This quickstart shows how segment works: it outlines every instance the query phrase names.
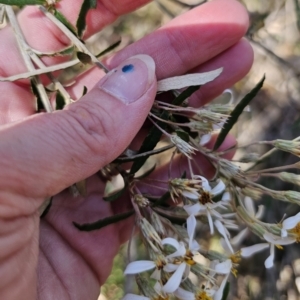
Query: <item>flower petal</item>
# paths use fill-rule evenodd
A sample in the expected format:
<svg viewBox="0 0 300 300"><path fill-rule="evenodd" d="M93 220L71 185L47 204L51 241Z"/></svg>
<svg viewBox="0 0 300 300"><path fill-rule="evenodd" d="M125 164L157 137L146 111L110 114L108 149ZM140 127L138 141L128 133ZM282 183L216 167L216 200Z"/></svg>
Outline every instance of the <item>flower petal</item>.
<svg viewBox="0 0 300 300"><path fill-rule="evenodd" d="M223 193L221 201L228 202L231 200L231 196L229 192L224 192L224 195Z"/></svg>
<svg viewBox="0 0 300 300"><path fill-rule="evenodd" d="M231 253L234 253L233 249L229 241L228 236L228 232L223 224L218 220L217 219L214 223L216 227L219 232L224 238L229 249L230 249Z"/></svg>
<svg viewBox="0 0 300 300"><path fill-rule="evenodd" d="M214 230L213 221L210 213L208 209L207 211L206 211L209 224L210 230L210 234L212 235L214 234Z"/></svg>
<svg viewBox="0 0 300 300"><path fill-rule="evenodd" d="M219 181L215 187L211 190L212 195L217 195L223 192L224 191L226 186L225 185L223 181L221 180L219 180Z"/></svg>
<svg viewBox="0 0 300 300"><path fill-rule="evenodd" d="M184 263L183 263L179 265L177 269L167 282L163 287L162 290L166 293L173 293L179 286L182 280L182 275L183 275L186 268L186 264Z"/></svg>
<svg viewBox="0 0 300 300"><path fill-rule="evenodd" d="M249 231L248 227L246 227L230 240L231 244L235 246L241 243L250 231Z"/></svg>
<svg viewBox="0 0 300 300"><path fill-rule="evenodd" d="M169 263L168 264L164 266L163 270L166 272L170 273L176 271L178 267L178 265Z"/></svg>
<svg viewBox="0 0 300 300"><path fill-rule="evenodd" d="M270 245L267 243L259 243L261 244L256 244L248 247L244 247L240 249L242 258L243 257L248 257L253 255L269 247Z"/></svg>
<svg viewBox="0 0 300 300"><path fill-rule="evenodd" d="M166 258L169 258L167 259L181 256L184 256L186 252L186 250L185 246L183 242L180 242L179 244L179 248L174 252L173 253L166 256Z"/></svg>
<svg viewBox="0 0 300 300"><path fill-rule="evenodd" d="M197 214L201 209L201 207L199 203L197 203L193 205L187 205L183 206L183 207L188 214L190 215Z"/></svg>
<svg viewBox="0 0 300 300"><path fill-rule="evenodd" d="M196 192L193 192L184 190L183 192L182 190L182 195L186 198L193 200L198 200L200 196L200 194Z"/></svg>
<svg viewBox="0 0 300 300"><path fill-rule="evenodd" d="M196 219L194 215L190 215L187 219L187 231L189 238L189 248L190 250L193 240L194 236L197 223Z"/></svg>
<svg viewBox="0 0 300 300"><path fill-rule="evenodd" d="M295 243L296 240L293 238L287 237L283 237L283 238L272 234L268 232L263 235L263 236L266 241L272 244L279 245L287 245Z"/></svg>
<svg viewBox="0 0 300 300"><path fill-rule="evenodd" d="M194 300L195 298L195 294L191 292L185 290L179 287L174 293L174 295L178 298L182 300Z"/></svg>
<svg viewBox="0 0 300 300"><path fill-rule="evenodd" d="M140 260L142 261L135 261L128 264L124 272L125 275L130 274L136 274L150 270L156 267L156 264L152 261Z"/></svg>
<svg viewBox="0 0 300 300"><path fill-rule="evenodd" d="M219 288L215 294L214 293L213 299L216 300L221 300L223 298L223 294L226 283L229 276L229 275L230 274L226 275L222 281L222 282Z"/></svg>
<svg viewBox="0 0 300 300"><path fill-rule="evenodd" d="M214 270L217 272L215 273L222 274L229 274L231 270L232 266L232 261L229 259L226 260L226 261L219 263L215 265Z"/></svg>
<svg viewBox="0 0 300 300"><path fill-rule="evenodd" d="M200 143L198 143L202 146L206 144L211 140L212 136L212 135L213 134L210 133L202 135L200 139Z"/></svg>
<svg viewBox="0 0 300 300"><path fill-rule="evenodd" d="M202 188L206 191L210 192L211 190L211 188L208 181L205 177L198 175L194 176L193 175L193 179L200 179L202 182Z"/></svg>
<svg viewBox="0 0 300 300"><path fill-rule="evenodd" d="M265 261L265 268L269 269L269 268L273 267L274 263L275 249L275 248L274 244L271 244L270 255Z"/></svg>
<svg viewBox="0 0 300 300"><path fill-rule="evenodd" d="M255 216L257 219L260 219L263 215L265 211L265 206L261 205L259 205L258 208L258 210Z"/></svg>
<svg viewBox="0 0 300 300"><path fill-rule="evenodd" d="M300 211L299 213L292 217L290 217L286 219L282 222L282 228L287 230L292 229L300 222Z"/></svg>
<svg viewBox="0 0 300 300"><path fill-rule="evenodd" d="M170 238L164 238L161 243L163 244L161 245L165 245L167 244L172 246L177 250L179 247L180 246L179 243L176 239L172 238L168 237Z"/></svg>

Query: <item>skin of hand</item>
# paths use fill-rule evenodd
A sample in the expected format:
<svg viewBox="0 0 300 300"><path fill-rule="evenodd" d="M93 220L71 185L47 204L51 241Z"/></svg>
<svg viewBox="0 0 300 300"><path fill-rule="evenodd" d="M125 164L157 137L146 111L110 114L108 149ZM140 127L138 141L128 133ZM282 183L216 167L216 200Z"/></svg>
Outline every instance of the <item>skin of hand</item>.
<svg viewBox="0 0 300 300"><path fill-rule="evenodd" d="M247 74L252 64L253 54L250 45L242 38L248 27L248 16L246 11L236 0L213 0L180 16L161 28L115 54L106 61L107 67L112 71L107 75L95 68L77 79L77 83L67 89L73 98L81 96L83 84L90 91L79 101L51 114L34 114L34 100L27 82L0 82L0 254L0 299L73 299L97 299L100 287L105 281L111 270L113 259L122 243L128 239L133 225L133 218L118 223L93 232L81 232L72 225L73 221L80 223L92 222L130 209L128 195L111 204L102 200L105 184L94 173L121 154L132 141L142 126L152 105L156 91L156 80L192 72L201 72L223 67L223 72L217 79L201 88L190 100L191 105L198 107L212 99ZM21 12L18 18L27 41L35 49L47 52L62 49L70 43L57 28L51 23L34 7L28 7ZM97 8L88 14L86 38L121 16L149 2L145 0L98 0ZM10 28L4 28L0 33L0 76L8 76L26 71ZM74 25L82 1L63 0L58 3L58 8ZM66 187L87 177L87 197L73 198ZM52 207L44 219L39 219L39 209L46 196L55 195ZM208 177L214 172L203 158L197 155L196 160ZM167 179L167 167L162 167L151 176L157 179ZM173 163L174 176L181 174L183 160ZM58 63L63 58L45 58L45 64ZM234 143L234 139L229 137L220 148L225 149ZM135 71L127 73L123 71L123 66L133 65ZM143 193L148 191L141 187Z"/></svg>

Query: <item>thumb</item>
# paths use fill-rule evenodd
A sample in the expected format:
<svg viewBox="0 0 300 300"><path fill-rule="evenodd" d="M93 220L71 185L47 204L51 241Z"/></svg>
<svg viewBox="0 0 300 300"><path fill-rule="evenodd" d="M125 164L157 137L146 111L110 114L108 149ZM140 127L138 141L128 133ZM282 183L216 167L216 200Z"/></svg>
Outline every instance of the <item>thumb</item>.
<svg viewBox="0 0 300 300"><path fill-rule="evenodd" d="M63 110L48 114L38 114L16 123L0 127L0 190L19 194L31 197L43 197L52 195L57 193L74 183L88 177L113 160L125 150L142 126L152 105L156 92L155 64L151 57L144 55L138 55L128 59L118 67L112 70L87 94L77 102L69 105Z"/></svg>

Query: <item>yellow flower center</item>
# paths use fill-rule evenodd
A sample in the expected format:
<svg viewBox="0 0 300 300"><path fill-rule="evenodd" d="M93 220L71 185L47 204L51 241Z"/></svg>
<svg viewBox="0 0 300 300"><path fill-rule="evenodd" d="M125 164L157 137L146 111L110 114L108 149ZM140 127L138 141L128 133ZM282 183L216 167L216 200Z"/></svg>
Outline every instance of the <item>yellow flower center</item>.
<svg viewBox="0 0 300 300"><path fill-rule="evenodd" d="M290 230L291 234L292 232L295 236L296 234L296 242L300 242L300 222L298 223L297 224L293 229Z"/></svg>
<svg viewBox="0 0 300 300"><path fill-rule="evenodd" d="M200 291L202 292L197 293L195 299L198 300L211 300L213 299L209 296L207 294L205 291Z"/></svg>
<svg viewBox="0 0 300 300"><path fill-rule="evenodd" d="M240 262L241 260L241 255L240 251L239 251L234 254L233 254L228 258L232 261L233 267L231 268L231 272L236 278L237 276L238 270L236 268Z"/></svg>

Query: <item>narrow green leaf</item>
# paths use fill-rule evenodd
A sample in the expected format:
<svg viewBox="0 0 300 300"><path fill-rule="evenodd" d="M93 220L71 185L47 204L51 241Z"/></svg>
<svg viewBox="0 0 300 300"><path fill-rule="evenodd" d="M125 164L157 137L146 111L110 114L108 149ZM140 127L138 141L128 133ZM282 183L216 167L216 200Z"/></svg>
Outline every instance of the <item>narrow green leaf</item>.
<svg viewBox="0 0 300 300"><path fill-rule="evenodd" d="M73 225L81 231L89 231L98 230L104 227L117 222L125 219L129 217L134 214L134 210L130 210L130 211L105 218L95 222L91 223L79 224L75 222L73 222Z"/></svg>
<svg viewBox="0 0 300 300"><path fill-rule="evenodd" d="M218 137L213 150L217 150L223 142L225 139L227 135L233 126L237 121L239 117L245 108L250 102L257 94L262 87L265 79L265 74L263 77L253 89L247 94L244 97L234 109L231 113L227 121L224 125Z"/></svg>
<svg viewBox="0 0 300 300"><path fill-rule="evenodd" d="M92 60L90 56L88 54L81 52L77 52L76 54L78 59L84 64L92 64Z"/></svg>
<svg viewBox="0 0 300 300"><path fill-rule="evenodd" d="M118 41L108 47L104 50L102 51L98 54L95 56L98 58L110 52L120 45L121 41L122 40L118 40Z"/></svg>
<svg viewBox="0 0 300 300"><path fill-rule="evenodd" d="M54 16L63 24L76 36L77 36L77 33L75 28L67 19L61 12L55 9L54 12Z"/></svg>
<svg viewBox="0 0 300 300"><path fill-rule="evenodd" d="M186 89L173 100L172 104L175 105L179 106L180 105L189 97L201 87L202 86L191 86Z"/></svg>
<svg viewBox="0 0 300 300"><path fill-rule="evenodd" d="M78 18L76 24L76 26L79 38L80 37L82 37L85 29L86 27L86 18L87 14L90 9L95 9L97 4L97 0L84 0L80 10Z"/></svg>
<svg viewBox="0 0 300 300"><path fill-rule="evenodd" d="M65 101L63 97L59 91L57 91L56 96L56 110L61 110L63 109L65 105Z"/></svg>
<svg viewBox="0 0 300 300"><path fill-rule="evenodd" d="M30 5L45 5L46 3L46 1L44 0L0 0L0 4L11 5L21 6Z"/></svg>
<svg viewBox="0 0 300 300"><path fill-rule="evenodd" d="M227 282L223 291L223 293L222 300L227 300L230 290L230 284L231 283Z"/></svg>

